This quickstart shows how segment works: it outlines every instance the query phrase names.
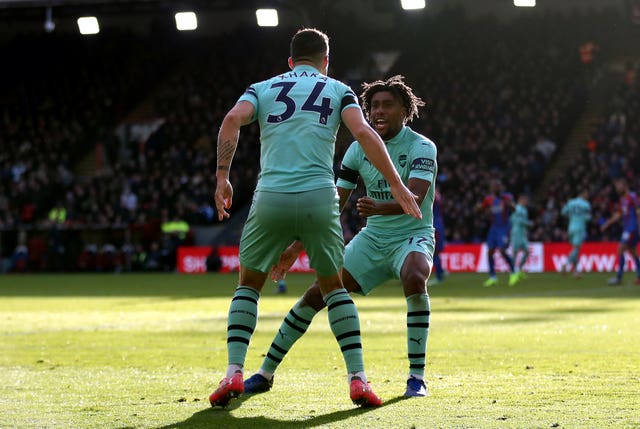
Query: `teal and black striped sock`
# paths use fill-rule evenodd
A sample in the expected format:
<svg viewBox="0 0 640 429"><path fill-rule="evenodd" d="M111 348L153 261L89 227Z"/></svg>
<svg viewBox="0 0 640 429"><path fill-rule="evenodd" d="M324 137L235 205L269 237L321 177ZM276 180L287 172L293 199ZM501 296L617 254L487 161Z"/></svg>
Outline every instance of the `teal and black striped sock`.
<svg viewBox="0 0 640 429"><path fill-rule="evenodd" d="M359 316L355 304L346 289L342 288L330 292L324 298L326 304L328 309L328 316L331 329L339 344L345 361L348 374L364 371L363 357L361 340Z"/></svg>
<svg viewBox="0 0 640 429"><path fill-rule="evenodd" d="M228 316L227 337L228 361L229 365L234 364L243 366L249 344L257 322L259 292L252 288L244 286L239 286L235 291L230 307Z"/></svg>
<svg viewBox="0 0 640 429"><path fill-rule="evenodd" d="M302 297L291 309L283 321L270 347L261 367L262 371L273 374L285 356L294 344L307 330L313 318L318 312L310 306L308 306Z"/></svg>
<svg viewBox="0 0 640 429"><path fill-rule="evenodd" d="M426 359L426 352L429 328L430 312L430 302L428 294L415 294L406 298L407 304L407 325L408 355L410 366L410 374L422 379L424 375Z"/></svg>

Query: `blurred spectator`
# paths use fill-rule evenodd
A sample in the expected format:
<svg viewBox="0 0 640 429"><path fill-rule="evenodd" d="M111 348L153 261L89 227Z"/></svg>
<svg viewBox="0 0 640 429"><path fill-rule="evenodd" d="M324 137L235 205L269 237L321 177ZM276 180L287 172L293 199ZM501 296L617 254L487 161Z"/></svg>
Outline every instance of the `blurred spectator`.
<svg viewBox="0 0 640 429"><path fill-rule="evenodd" d="M207 272L219 272L222 266L222 261L219 254L219 250L217 246L214 246L210 254L206 260L206 264Z"/></svg>
<svg viewBox="0 0 640 429"><path fill-rule="evenodd" d="M541 136L538 139L534 147L535 151L539 153L543 156L546 161L548 161L556 151L557 145L550 140Z"/></svg>
<svg viewBox="0 0 640 429"><path fill-rule="evenodd" d="M159 271L163 269L163 255L158 242L154 241L151 245L149 250L146 254L146 256L144 259L144 267L145 271Z"/></svg>

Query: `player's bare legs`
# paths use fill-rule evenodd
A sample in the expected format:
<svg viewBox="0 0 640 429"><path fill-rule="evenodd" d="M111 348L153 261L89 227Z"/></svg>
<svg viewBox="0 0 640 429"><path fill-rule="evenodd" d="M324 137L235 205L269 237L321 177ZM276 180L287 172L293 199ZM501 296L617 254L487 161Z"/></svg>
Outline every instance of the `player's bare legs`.
<svg viewBox="0 0 640 429"><path fill-rule="evenodd" d="M618 263L618 269L615 277L609 279L609 285L622 285L622 279L624 271L625 261L625 251L630 250L628 246L624 242L620 242L617 249Z"/></svg>
<svg viewBox="0 0 640 429"><path fill-rule="evenodd" d="M510 270L510 274L508 284L509 286L513 286L520 280L520 276L517 275L515 268L515 254L513 259L507 252L507 248L500 248L499 250L501 255L508 265Z"/></svg>
<svg viewBox="0 0 640 429"><path fill-rule="evenodd" d="M498 282L495 271L495 265L494 258L495 248L489 248L487 252L489 271L490 278L483 283L484 287L490 287L496 285Z"/></svg>
<svg viewBox="0 0 640 429"><path fill-rule="evenodd" d="M631 246L630 248L629 246L629 252L632 256L634 260L636 271L636 279L634 280L634 284L638 286L640 286L640 260L638 256L637 250L635 246Z"/></svg>
<svg viewBox="0 0 640 429"><path fill-rule="evenodd" d="M241 267L239 277L239 284L245 286L255 289L260 293L266 281L268 274L250 270L244 267Z"/></svg>
<svg viewBox="0 0 640 429"><path fill-rule="evenodd" d="M331 276L317 276L317 282L323 296L324 296L333 291L343 288L343 283L340 275L337 273Z"/></svg>
<svg viewBox="0 0 640 429"><path fill-rule="evenodd" d="M581 245L572 245L572 249L569 255L566 263L561 267L561 271L564 276L568 273L574 273L575 277L579 278L580 274L578 270L578 266L579 256Z"/></svg>
<svg viewBox="0 0 640 429"><path fill-rule="evenodd" d="M618 255L618 269L616 277L609 280L609 285L621 285L624 272L625 264L625 252L628 252L633 258L636 270L637 276L633 283L636 285L640 285L640 260L635 246L631 246L624 242L620 242L617 253Z"/></svg>

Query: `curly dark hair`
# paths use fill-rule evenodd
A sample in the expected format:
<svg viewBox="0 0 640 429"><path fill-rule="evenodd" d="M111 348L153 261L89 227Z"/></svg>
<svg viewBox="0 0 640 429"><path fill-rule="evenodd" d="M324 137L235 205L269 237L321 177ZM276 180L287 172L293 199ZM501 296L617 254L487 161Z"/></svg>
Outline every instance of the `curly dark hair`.
<svg viewBox="0 0 640 429"><path fill-rule="evenodd" d="M414 94L412 89L403 81L404 77L400 75L395 75L384 81L380 79L370 83L365 83L362 85L363 91L360 97L362 102L362 107L368 120L369 118L371 100L374 94L383 91L389 91L401 100L407 112L407 122L412 121L414 117L419 117L419 108L425 106L425 102Z"/></svg>

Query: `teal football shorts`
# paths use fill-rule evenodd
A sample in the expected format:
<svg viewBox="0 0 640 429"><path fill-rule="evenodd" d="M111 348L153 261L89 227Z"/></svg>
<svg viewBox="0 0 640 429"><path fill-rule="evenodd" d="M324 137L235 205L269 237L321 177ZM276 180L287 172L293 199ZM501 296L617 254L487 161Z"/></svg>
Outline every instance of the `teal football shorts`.
<svg viewBox="0 0 640 429"><path fill-rule="evenodd" d="M572 246L576 247L580 247L582 245L586 238L586 232L583 230L579 230L575 231L569 231L569 242Z"/></svg>
<svg viewBox="0 0 640 429"><path fill-rule="evenodd" d="M529 243L527 239L517 238L517 237L511 239L511 246L514 251L524 250L528 249Z"/></svg>
<svg viewBox="0 0 640 429"><path fill-rule="evenodd" d="M435 245L434 229L411 234L399 234L395 236L389 236L381 237L370 232L367 228L363 228L346 246L344 267L358 283L361 287L363 295L367 295L375 288L388 280L399 279L402 267L407 256L412 252L418 252L424 254L430 266L433 266L433 256Z"/></svg>
<svg viewBox="0 0 640 429"><path fill-rule="evenodd" d="M330 276L336 274L342 267L344 259L344 243L339 216L338 196L335 188L324 188L316 190L294 193L282 193L263 191L255 192L249 215L243 230L240 243L240 264L245 268L266 274L279 260L281 253L295 240L301 240L309 258L309 265L321 276Z"/></svg>

